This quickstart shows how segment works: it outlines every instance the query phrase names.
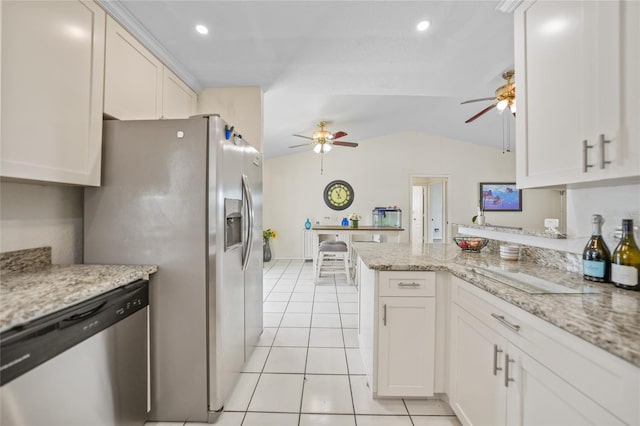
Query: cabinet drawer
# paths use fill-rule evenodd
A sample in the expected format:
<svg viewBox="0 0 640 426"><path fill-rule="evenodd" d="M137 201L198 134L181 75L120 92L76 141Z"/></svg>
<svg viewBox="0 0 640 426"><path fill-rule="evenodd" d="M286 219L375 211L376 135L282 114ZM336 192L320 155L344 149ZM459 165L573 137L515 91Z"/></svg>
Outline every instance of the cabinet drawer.
<svg viewBox="0 0 640 426"><path fill-rule="evenodd" d="M435 296L435 272L401 271L381 271L379 274L379 296Z"/></svg>

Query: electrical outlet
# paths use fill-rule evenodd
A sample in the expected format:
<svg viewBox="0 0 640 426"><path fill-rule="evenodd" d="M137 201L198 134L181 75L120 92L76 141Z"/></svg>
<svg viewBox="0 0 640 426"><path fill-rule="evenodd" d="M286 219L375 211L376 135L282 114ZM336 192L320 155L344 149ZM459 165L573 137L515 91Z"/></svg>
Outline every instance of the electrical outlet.
<svg viewBox="0 0 640 426"><path fill-rule="evenodd" d="M559 219L547 218L545 218L544 222L544 226L547 228L557 228L559 225Z"/></svg>

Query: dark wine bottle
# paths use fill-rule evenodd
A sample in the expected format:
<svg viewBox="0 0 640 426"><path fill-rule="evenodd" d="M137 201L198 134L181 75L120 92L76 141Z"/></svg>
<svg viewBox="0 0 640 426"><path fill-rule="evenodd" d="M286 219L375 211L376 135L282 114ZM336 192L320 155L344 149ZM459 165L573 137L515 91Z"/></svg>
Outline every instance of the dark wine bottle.
<svg viewBox="0 0 640 426"><path fill-rule="evenodd" d="M602 224L604 220L602 216L598 214L594 214L591 219L592 223L592 235L584 249L583 254L583 276L585 280L600 282L609 282L611 274L611 254L602 236Z"/></svg>
<svg viewBox="0 0 640 426"><path fill-rule="evenodd" d="M633 223L632 219L622 219L622 237L612 256L612 268L611 281L618 287L627 289L640 291L640 250L635 241Z"/></svg>

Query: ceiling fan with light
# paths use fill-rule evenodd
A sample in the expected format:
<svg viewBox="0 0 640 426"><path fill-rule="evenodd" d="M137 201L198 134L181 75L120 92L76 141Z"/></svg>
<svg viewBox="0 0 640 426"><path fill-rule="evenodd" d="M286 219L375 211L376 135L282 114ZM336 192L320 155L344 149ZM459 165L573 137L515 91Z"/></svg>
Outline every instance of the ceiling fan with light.
<svg viewBox="0 0 640 426"><path fill-rule="evenodd" d="M506 80L505 84L496 89L494 97L490 97L471 100L460 103L463 104L492 100L495 102L470 118L464 122L466 123L470 123L486 113L495 107L501 114L507 107L515 117L516 113L515 84L513 81L514 71L510 70L502 74L502 77Z"/></svg>
<svg viewBox="0 0 640 426"><path fill-rule="evenodd" d="M348 135L343 131L332 133L324 129L328 122L324 121L321 121L317 124L319 130L314 131L311 137L303 135L295 134L293 136L311 140L308 143L290 146L288 148L296 148L304 146L312 145L315 152L322 154L330 151L333 145L352 147L354 148L358 146L358 143L339 141L336 140Z"/></svg>

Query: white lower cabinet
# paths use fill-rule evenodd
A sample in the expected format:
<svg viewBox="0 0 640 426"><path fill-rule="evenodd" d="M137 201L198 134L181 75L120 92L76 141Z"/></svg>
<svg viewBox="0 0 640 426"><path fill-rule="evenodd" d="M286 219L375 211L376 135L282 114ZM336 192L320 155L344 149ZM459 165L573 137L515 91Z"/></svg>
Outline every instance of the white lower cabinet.
<svg viewBox="0 0 640 426"><path fill-rule="evenodd" d="M450 363L452 382L450 389L450 404L462 422L467 425L490 425L499 426L505 424L505 389L501 382L503 366L503 356L506 345L506 341L488 327L459 307L454 305L452 309L451 336L452 349Z"/></svg>
<svg viewBox="0 0 640 426"><path fill-rule="evenodd" d="M379 309L378 334L378 368L377 392L378 396L425 396L433 394L434 374L435 297L380 297L378 305Z"/></svg>
<svg viewBox="0 0 640 426"><path fill-rule="evenodd" d="M362 261L359 261L360 292L359 331L360 349L367 372L370 387L374 396L383 397L424 397L433 396L434 390L435 355L435 272L393 271L374 271L367 268Z"/></svg>
<svg viewBox="0 0 640 426"><path fill-rule="evenodd" d="M640 417L637 403L640 399L640 369L578 339L520 310L453 276L450 340L450 405L464 425L559 425L637 425Z"/></svg>
<svg viewBox="0 0 640 426"><path fill-rule="evenodd" d="M509 344L505 358L505 364L510 369L504 373L505 380L510 380L505 385L507 397L506 412L508 425L624 425L622 421L585 396L561 377L555 374L524 352L515 346Z"/></svg>

